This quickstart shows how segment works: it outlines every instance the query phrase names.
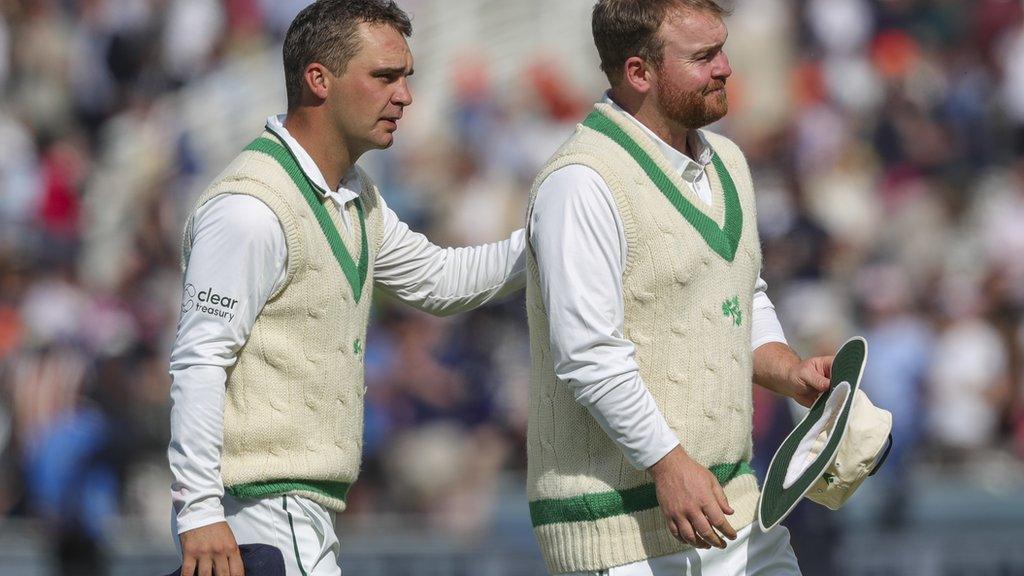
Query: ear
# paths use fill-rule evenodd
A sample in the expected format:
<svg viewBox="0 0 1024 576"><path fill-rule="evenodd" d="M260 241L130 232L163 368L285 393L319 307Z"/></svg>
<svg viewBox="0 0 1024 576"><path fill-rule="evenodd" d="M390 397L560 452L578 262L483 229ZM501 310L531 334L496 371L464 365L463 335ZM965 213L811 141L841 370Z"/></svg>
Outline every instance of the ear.
<svg viewBox="0 0 1024 576"><path fill-rule="evenodd" d="M329 85L333 78L327 68L321 64L317 63L310 63L305 70L303 76L305 86L310 93L319 99L323 100L327 98Z"/></svg>
<svg viewBox="0 0 1024 576"><path fill-rule="evenodd" d="M645 94L650 91L654 83L653 73L654 73L653 67L649 63L639 56L632 56L627 59L624 64L622 82L638 93Z"/></svg>

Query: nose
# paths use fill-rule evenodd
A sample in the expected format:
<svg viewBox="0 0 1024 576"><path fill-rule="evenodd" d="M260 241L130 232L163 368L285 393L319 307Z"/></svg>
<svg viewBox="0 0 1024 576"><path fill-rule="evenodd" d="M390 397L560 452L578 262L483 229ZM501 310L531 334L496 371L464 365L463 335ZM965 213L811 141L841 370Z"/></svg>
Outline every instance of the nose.
<svg viewBox="0 0 1024 576"><path fill-rule="evenodd" d="M395 91L392 96L392 103L396 105L407 106L412 103L412 94L407 78L404 77L399 80Z"/></svg>
<svg viewBox="0 0 1024 576"><path fill-rule="evenodd" d="M718 54L715 59L715 66L712 72L713 76L717 78L725 79L731 76L733 71L730 65L728 57L723 49Z"/></svg>

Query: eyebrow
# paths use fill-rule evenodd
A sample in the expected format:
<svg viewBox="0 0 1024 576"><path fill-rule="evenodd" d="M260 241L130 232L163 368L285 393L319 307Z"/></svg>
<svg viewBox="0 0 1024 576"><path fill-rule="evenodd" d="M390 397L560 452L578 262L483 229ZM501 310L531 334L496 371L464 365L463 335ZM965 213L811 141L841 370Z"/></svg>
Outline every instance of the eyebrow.
<svg viewBox="0 0 1024 576"><path fill-rule="evenodd" d="M385 67L374 69L371 73L373 76L412 76L414 72L414 69L409 69L407 73L405 67Z"/></svg>
<svg viewBox="0 0 1024 576"><path fill-rule="evenodd" d="M694 53L695 56L701 56L709 54L721 50L724 46L726 42L721 42L710 45L707 45L700 48L696 51Z"/></svg>

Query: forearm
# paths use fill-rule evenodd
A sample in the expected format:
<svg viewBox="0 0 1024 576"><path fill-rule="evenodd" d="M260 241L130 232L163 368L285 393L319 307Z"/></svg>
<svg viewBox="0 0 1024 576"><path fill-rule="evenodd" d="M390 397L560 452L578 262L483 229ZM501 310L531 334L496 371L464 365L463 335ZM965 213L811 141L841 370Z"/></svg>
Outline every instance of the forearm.
<svg viewBox="0 0 1024 576"><path fill-rule="evenodd" d="M518 230L505 240L478 246L457 248L442 248L433 244L423 235L413 231L385 206L384 213L384 238L374 264L375 281L379 287L408 304L435 315L448 315L471 309L521 289L525 284L525 231Z"/></svg>
<svg viewBox="0 0 1024 576"><path fill-rule="evenodd" d="M822 393L828 390L831 384L831 374L832 356L819 356L803 360L787 345L775 341L758 347L753 353L753 379L756 384L779 394L792 398L802 405L808 407L812 406Z"/></svg>
<svg viewBox="0 0 1024 576"><path fill-rule="evenodd" d="M225 370L218 366L192 366L178 370L172 370L171 403L171 438L168 448L168 459L173 479L171 488L172 500L177 518L178 533L222 521L224 516L221 500L224 492L220 474L220 459L223 436L223 413Z"/></svg>
<svg viewBox="0 0 1024 576"><path fill-rule="evenodd" d="M800 364L801 360L797 354L786 344L778 342L769 342L758 347L753 353L753 379L754 383L778 394L789 397L795 397L800 391L792 376L794 369Z"/></svg>
<svg viewBox="0 0 1024 576"><path fill-rule="evenodd" d="M585 384L573 382L574 399L586 408L605 432L618 446L632 466L641 471L655 464L680 443L669 426L637 372Z"/></svg>
<svg viewBox="0 0 1024 576"><path fill-rule="evenodd" d="M437 273L425 279L415 292L412 303L423 310L436 315L448 315L469 310L522 289L525 285L524 230L518 230L507 240L480 246L444 249L444 257Z"/></svg>
<svg viewBox="0 0 1024 576"><path fill-rule="evenodd" d="M610 192L592 169L573 165L554 172L541 186L531 214L531 242L537 257L541 294L549 319L550 341L555 373L559 380L572 388L574 399L586 408L635 468L644 470L659 461L680 443L642 380L634 356L636 346L622 334L624 311L621 277L624 259L625 241Z"/></svg>

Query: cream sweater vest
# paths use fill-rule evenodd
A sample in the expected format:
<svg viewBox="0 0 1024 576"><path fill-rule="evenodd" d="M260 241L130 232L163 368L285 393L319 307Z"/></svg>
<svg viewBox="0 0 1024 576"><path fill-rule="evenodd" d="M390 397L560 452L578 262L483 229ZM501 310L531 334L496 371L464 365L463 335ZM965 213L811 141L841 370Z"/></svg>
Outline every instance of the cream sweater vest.
<svg viewBox="0 0 1024 576"><path fill-rule="evenodd" d="M270 297L258 315L247 342L238 353L236 364L228 370L224 411L224 441L221 459L221 476L227 492L244 499L286 494L300 494L336 511L344 510L346 492L358 475L362 445L364 380L363 349L372 295L374 259L381 240L382 226L378 190L368 176L360 171L363 188L358 200L349 204L353 235L336 232L345 229L335 202L323 198L309 182L291 153L271 132L265 132L239 155L197 200L196 209L220 194L246 194L261 200L275 213L285 234L288 252L286 284ZM183 246L183 263L188 263L193 214L187 224Z"/></svg>
<svg viewBox="0 0 1024 576"><path fill-rule="evenodd" d="M732 141L709 132L703 132L716 154L708 174L716 198L709 208L673 170L648 137L624 115L601 103L538 175L531 196L531 210L540 183L555 170L574 163L593 168L610 187L625 231L628 254L622 280L625 300L624 335L636 344L636 359L642 379L688 454L717 475L735 512L728 520L736 530L752 522L759 490L749 464L752 454L752 367L750 318L753 292L761 261L752 182L744 157ZM574 401L570 387L555 377L550 349L548 317L540 295L537 263L532 250L528 255L527 305L531 340L532 366L528 439L528 496L534 529L548 567L553 573L600 570L680 551L686 546L672 537L660 511L650 475L634 468L585 408Z"/></svg>

